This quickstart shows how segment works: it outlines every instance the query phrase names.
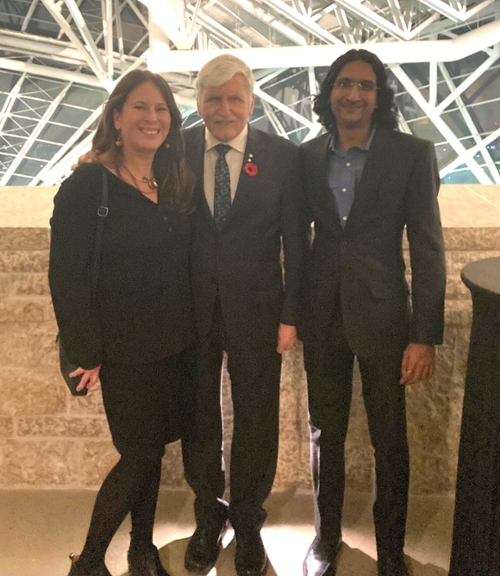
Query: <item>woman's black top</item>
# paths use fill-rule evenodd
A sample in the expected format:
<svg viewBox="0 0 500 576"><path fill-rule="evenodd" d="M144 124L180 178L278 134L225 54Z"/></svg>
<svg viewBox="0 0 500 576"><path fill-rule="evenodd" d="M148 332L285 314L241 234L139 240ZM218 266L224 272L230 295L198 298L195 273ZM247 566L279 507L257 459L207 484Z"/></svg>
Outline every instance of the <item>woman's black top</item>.
<svg viewBox="0 0 500 576"><path fill-rule="evenodd" d="M92 301L91 271L98 210L101 198L103 167L97 164L87 164L78 168L61 186L54 199L54 211L50 222L52 231L49 271L49 280L55 313L64 346L70 361L86 369L93 368L106 360L121 363L141 363L154 362L181 351L193 343L194 333L189 276L189 256L191 240L191 224L189 215L171 212L146 198L141 192L107 171L109 194L109 210L104 226L96 303Z"/></svg>

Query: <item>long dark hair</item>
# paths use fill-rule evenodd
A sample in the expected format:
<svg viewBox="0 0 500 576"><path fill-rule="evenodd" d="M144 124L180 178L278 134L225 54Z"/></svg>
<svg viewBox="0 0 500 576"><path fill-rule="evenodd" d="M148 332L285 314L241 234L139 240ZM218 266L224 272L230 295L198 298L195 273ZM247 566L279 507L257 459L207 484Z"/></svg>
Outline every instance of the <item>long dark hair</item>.
<svg viewBox="0 0 500 576"><path fill-rule="evenodd" d="M159 75L146 70L135 70L125 74L113 90L104 106L100 122L93 139L93 151L98 155L106 154L113 166L118 171L122 163L123 157L122 147L115 145L120 133L115 129L113 111L121 112L126 101L131 92L141 84L150 82L159 90L167 105L171 118L170 130L165 140L156 152L153 162L153 170L155 177L159 184L158 195L158 201L165 204L169 209L179 212L190 211L193 186L193 178L187 167L185 156L185 146L181 132L182 116L175 102L173 94L167 82Z"/></svg>
<svg viewBox="0 0 500 576"><path fill-rule="evenodd" d="M330 97L334 82L342 69L349 63L355 61L363 61L371 66L376 76L377 90L377 107L373 114L372 121L378 125L394 131L398 126L398 109L394 101L394 92L388 85L387 73L382 62L375 54L363 49L351 49L333 62L327 75L320 87L319 93L314 97L313 110L318 115L320 123L330 132L335 132L337 124L330 103Z"/></svg>

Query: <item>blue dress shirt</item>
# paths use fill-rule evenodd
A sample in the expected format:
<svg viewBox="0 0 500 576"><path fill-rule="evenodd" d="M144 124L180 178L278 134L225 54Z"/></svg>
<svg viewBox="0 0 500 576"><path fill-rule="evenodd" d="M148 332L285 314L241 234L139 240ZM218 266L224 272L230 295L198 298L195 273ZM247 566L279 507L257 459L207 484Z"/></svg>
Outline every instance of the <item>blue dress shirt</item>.
<svg viewBox="0 0 500 576"><path fill-rule="evenodd" d="M375 130L372 130L369 140L363 148L357 147L353 147L346 151L338 146L333 135L331 140L327 171L328 185L334 196L338 213L342 227L344 227L348 219L355 195L355 190L361 178L366 160L367 152L371 144Z"/></svg>

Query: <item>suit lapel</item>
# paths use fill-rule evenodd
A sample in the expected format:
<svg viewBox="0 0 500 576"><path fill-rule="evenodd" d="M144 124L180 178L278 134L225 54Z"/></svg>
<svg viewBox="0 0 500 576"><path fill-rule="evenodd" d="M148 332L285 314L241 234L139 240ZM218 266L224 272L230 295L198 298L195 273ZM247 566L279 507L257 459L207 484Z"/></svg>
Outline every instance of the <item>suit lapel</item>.
<svg viewBox="0 0 500 576"><path fill-rule="evenodd" d="M387 174L391 174L391 169L394 162L394 157L391 147L391 142L390 135L385 129L377 128L371 145L368 152L361 178L356 188L354 200L345 229L348 231L361 223L363 219L370 218L373 214L378 212L379 202L379 184Z"/></svg>

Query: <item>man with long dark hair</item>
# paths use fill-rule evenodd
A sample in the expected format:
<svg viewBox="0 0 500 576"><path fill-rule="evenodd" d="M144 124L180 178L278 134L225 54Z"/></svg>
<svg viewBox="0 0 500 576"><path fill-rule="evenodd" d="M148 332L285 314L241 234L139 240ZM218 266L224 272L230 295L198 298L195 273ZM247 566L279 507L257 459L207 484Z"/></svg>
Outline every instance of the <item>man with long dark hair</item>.
<svg viewBox="0 0 500 576"><path fill-rule="evenodd" d="M438 203L439 176L433 144L397 131L397 109L382 61L366 50L350 50L333 63L313 106L328 133L301 145L301 158L308 205L315 232L306 266L302 294L302 317L298 332L303 341L308 382L316 535L304 563L304 576L333 576L341 539L341 518L345 480L344 451L352 392L353 358L358 358L371 439L375 451L376 493L374 510L379 576L408 576L403 553L408 499L409 465L405 408L405 386L431 377L434 370L434 345L442 343L445 282L444 250ZM407 230L412 268L411 306L402 251L403 228Z"/></svg>

